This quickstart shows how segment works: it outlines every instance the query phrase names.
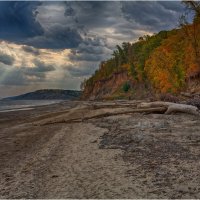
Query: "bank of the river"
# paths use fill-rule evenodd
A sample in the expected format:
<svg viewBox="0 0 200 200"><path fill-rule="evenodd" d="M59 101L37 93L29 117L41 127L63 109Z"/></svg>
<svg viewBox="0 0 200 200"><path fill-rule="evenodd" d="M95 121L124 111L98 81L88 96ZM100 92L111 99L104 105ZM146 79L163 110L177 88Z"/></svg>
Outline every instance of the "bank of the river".
<svg viewBox="0 0 200 200"><path fill-rule="evenodd" d="M4 113L0 113L0 198L122 198L200 198L200 176L199 172L200 164L200 118L196 116L184 114L179 114L169 115L136 113L134 114L122 114L106 117L106 115L96 118L91 116L98 113L126 111L131 108L127 106L127 102L119 102L115 104L112 102L61 102L61 103L42 107L38 107L32 110L20 111ZM134 107L138 102L132 102Z"/></svg>

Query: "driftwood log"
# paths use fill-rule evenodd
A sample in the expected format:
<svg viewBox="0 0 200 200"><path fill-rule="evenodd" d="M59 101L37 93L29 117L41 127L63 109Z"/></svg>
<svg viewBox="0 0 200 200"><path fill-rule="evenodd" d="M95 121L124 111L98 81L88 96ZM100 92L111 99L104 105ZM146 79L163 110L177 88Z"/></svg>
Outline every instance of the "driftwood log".
<svg viewBox="0 0 200 200"><path fill-rule="evenodd" d="M79 106L80 107L73 108L70 110L66 110L66 112L60 112L56 114L44 116L41 118L37 119L34 123L34 125L45 125L59 123L78 123L82 122L86 120L101 118L111 116L127 114L138 113L151 113L170 114L174 112L180 112L187 113L195 115L200 115L198 108L195 106L183 104L179 104L170 102L155 101L157 102L148 102L142 103L140 102L137 106L137 107L132 103L129 104L129 107L126 103L124 107L124 105L121 105L121 107L116 107L112 105L114 104L103 104ZM120 103L118 103L117 106L120 106Z"/></svg>
<svg viewBox="0 0 200 200"><path fill-rule="evenodd" d="M85 110L83 114L80 109L80 113L77 116L73 117L72 118L67 115L70 113L66 113L66 116L61 115L60 117L56 118L50 118L43 121L44 120L39 120L39 121L34 123L34 125L46 125L58 123L78 123L82 122L86 120L95 119L111 116L121 115L125 114L142 113L163 113L167 110L166 109L165 107L156 107L154 108L141 108L121 110L117 110L117 108L109 110L99 109L98 110L100 111L96 112L94 111L96 110Z"/></svg>
<svg viewBox="0 0 200 200"><path fill-rule="evenodd" d="M165 111L165 114L170 114L176 112L180 112L196 115L200 115L200 113L197 107L195 106L183 104L181 104L169 102L155 101L157 102L142 103L138 105L138 108L144 108L142 109L147 108L145 109L151 108L160 107L164 107L168 110Z"/></svg>

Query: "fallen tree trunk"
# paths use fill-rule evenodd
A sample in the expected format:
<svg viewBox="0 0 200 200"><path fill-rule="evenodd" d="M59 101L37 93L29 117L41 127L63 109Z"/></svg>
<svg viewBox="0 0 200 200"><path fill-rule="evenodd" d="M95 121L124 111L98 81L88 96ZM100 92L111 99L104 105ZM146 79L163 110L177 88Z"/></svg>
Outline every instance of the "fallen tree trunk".
<svg viewBox="0 0 200 200"><path fill-rule="evenodd" d="M198 108L195 106L183 104L174 103L170 102L166 102L158 101L156 102L142 103L138 105L138 108L150 108L159 107L161 106L167 108L167 109L165 113L166 114L170 114L176 112L180 112L196 115L200 115Z"/></svg>
<svg viewBox="0 0 200 200"><path fill-rule="evenodd" d="M110 113L108 112L92 116L88 116L87 118L87 116L82 120L86 120L96 118L100 118L105 117L118 115L125 114L140 113L162 113L166 112L166 108L164 107L157 107L155 108L143 108L135 109L128 111L116 112L112 113L112 112Z"/></svg>
<svg viewBox="0 0 200 200"><path fill-rule="evenodd" d="M125 102L121 101L114 101L112 102L97 102L88 104L88 106L91 106L93 110L94 109L110 108L121 108L119 107L123 108L121 107L136 108L139 102L140 103L143 101L123 101Z"/></svg>
<svg viewBox="0 0 200 200"><path fill-rule="evenodd" d="M90 108L94 106L86 106L72 109L66 113L59 115L55 117L51 117L34 123L36 125L44 125L60 123L78 123L87 120L101 118L111 116L127 114L138 113L154 113L169 114L175 112L182 112L191 114L195 115L199 115L199 112L197 107L190 105L173 103L171 102L164 102L159 101L155 102L141 103L136 107L138 108L131 108L132 105L119 108L110 108L110 104L107 108L101 108L104 105L100 105L100 108L94 108Z"/></svg>
<svg viewBox="0 0 200 200"><path fill-rule="evenodd" d="M170 105L174 104L176 103L168 102L157 101L153 102L144 102L138 105L137 107L140 108L149 108L156 107L160 107L160 106L168 108Z"/></svg>
<svg viewBox="0 0 200 200"><path fill-rule="evenodd" d="M158 107L154 108L141 108L124 111L116 111L118 112L107 111L105 112L103 111L99 113L93 113L91 109L88 113L86 111L85 114L81 117L74 118L70 119L66 119L65 117L63 117L59 119L46 121L42 123L37 123L34 125L46 125L60 123L76 123L83 122L85 120L96 119L111 116L127 114L138 113L163 113L167 110L166 109L165 107Z"/></svg>

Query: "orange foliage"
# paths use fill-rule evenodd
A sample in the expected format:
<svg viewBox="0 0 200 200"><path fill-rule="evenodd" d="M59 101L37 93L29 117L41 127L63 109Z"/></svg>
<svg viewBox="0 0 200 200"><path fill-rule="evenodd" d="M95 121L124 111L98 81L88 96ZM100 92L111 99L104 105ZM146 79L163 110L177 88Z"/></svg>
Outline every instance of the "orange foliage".
<svg viewBox="0 0 200 200"><path fill-rule="evenodd" d="M129 71L130 67L130 65L131 64L127 63L122 65L122 69L124 69L128 71Z"/></svg>
<svg viewBox="0 0 200 200"><path fill-rule="evenodd" d="M173 36L168 39L159 47L155 50L145 64L145 71L148 77L152 84L156 89L162 93L172 92L173 93L177 92L182 85L182 83L184 79L184 68L182 64L182 58L183 54L180 50L179 42L181 42L181 38L178 36Z"/></svg>
<svg viewBox="0 0 200 200"><path fill-rule="evenodd" d="M185 56L184 60L186 68L186 78L189 79L191 77L196 76L194 75L200 72L200 67L198 62L197 61L196 53L194 48L191 43L188 42L187 46L185 50ZM200 40L200 36L198 39Z"/></svg>

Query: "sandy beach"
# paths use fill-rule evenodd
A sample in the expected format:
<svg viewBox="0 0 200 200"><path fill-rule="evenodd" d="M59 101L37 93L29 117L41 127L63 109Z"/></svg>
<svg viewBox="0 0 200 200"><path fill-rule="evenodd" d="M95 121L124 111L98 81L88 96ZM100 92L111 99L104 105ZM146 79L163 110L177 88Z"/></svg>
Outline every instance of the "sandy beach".
<svg viewBox="0 0 200 200"><path fill-rule="evenodd" d="M131 114L121 114L115 115L116 112L125 112L132 109L126 105L126 101L118 103L110 102L89 102L69 101L56 104L36 107L30 110L0 113L0 198L105 198L200 198L200 117L187 114L174 114L170 115L137 113ZM132 101L132 107L136 106L138 101ZM107 113L114 114L106 117Z"/></svg>

